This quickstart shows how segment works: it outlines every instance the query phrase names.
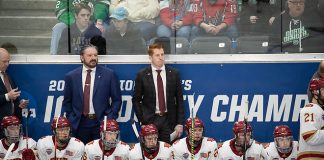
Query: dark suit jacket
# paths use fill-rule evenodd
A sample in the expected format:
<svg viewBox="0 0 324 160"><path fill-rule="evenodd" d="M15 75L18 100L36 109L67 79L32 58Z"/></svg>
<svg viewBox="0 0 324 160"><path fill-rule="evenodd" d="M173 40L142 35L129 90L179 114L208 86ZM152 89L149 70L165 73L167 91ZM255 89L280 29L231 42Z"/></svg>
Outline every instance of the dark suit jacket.
<svg viewBox="0 0 324 160"><path fill-rule="evenodd" d="M153 77L152 74L152 70L151 66L150 66L138 72L135 82L134 94L132 99L134 110L135 108L136 115L140 122L146 124L153 123L156 107L156 95ZM165 66L166 72L166 102L168 114L167 113L170 128L172 131L177 124L183 124L184 120L183 98L182 89L179 72L173 68Z"/></svg>
<svg viewBox="0 0 324 160"><path fill-rule="evenodd" d="M105 115L106 115L108 119L116 119L122 103L121 99L121 95L119 83L118 79L113 70L102 66L97 65L96 70L94 84L93 93L93 97L92 101L98 124L102 121ZM62 105L65 112L71 124L73 130L76 130L78 128L81 116L83 112L83 99L82 76L82 66L66 74L65 79L64 99ZM111 103L109 102L111 97Z"/></svg>
<svg viewBox="0 0 324 160"><path fill-rule="evenodd" d="M11 102L7 101L5 97L5 95L7 92L6 88L1 78L0 79L0 121L2 121L3 117L6 116L12 115L12 106ZM19 109L19 96L17 99L13 101L15 109L13 110L15 111L14 115L18 117L21 121L22 117L22 111L20 107ZM12 81L9 75L8 76L11 86L12 89L17 88L16 84ZM0 137L2 137L2 133L0 130Z"/></svg>

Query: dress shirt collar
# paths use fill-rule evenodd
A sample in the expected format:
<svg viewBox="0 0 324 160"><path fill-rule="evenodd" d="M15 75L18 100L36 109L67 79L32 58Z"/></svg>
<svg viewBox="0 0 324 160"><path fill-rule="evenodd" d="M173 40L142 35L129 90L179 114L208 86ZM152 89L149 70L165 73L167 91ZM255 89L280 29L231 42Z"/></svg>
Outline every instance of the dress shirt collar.
<svg viewBox="0 0 324 160"><path fill-rule="evenodd" d="M160 68L159 69L152 65L151 64L152 71L161 70L162 72L165 71L165 65L164 65Z"/></svg>
<svg viewBox="0 0 324 160"><path fill-rule="evenodd" d="M82 72L86 73L89 68L84 65L83 64L82 71ZM96 69L96 67L90 69L93 71L90 73L95 73Z"/></svg>

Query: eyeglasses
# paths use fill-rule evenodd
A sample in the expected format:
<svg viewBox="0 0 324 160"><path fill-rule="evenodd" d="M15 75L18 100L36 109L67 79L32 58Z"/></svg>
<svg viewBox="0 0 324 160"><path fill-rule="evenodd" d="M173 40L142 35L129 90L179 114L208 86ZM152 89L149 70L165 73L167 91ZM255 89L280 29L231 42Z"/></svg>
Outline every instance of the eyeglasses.
<svg viewBox="0 0 324 160"><path fill-rule="evenodd" d="M304 5L305 3L305 1L288 1L294 5Z"/></svg>

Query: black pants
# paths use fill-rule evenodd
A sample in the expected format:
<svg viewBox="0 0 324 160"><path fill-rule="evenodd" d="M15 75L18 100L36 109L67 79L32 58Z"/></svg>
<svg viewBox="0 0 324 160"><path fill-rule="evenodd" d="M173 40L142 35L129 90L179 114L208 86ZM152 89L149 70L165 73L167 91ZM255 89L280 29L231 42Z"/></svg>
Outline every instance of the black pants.
<svg viewBox="0 0 324 160"><path fill-rule="evenodd" d="M159 134L158 136L159 136L158 140L161 141L165 142L170 144L170 135L172 132L172 131L169 126L167 115L161 116L155 115L153 124L154 123L155 126L156 124L156 126L158 130Z"/></svg>

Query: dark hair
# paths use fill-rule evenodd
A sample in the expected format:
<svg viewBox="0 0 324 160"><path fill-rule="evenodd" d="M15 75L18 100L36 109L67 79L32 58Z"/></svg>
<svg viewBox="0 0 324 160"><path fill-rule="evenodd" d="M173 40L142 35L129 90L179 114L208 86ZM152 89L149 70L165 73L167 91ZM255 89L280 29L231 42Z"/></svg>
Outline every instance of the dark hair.
<svg viewBox="0 0 324 160"><path fill-rule="evenodd" d="M85 3L84 2L77 4L75 7L75 13L77 16L82 9L86 9L87 10L91 13L91 7Z"/></svg>
<svg viewBox="0 0 324 160"><path fill-rule="evenodd" d="M3 48L7 50L10 54L17 54L18 52L18 51L17 47L13 44L9 42L5 42L7 43L3 43L1 46L1 48Z"/></svg>
<svg viewBox="0 0 324 160"><path fill-rule="evenodd" d="M103 36L98 35L93 37L90 40L90 44L91 44L97 47L98 53L98 55L106 55L106 42L105 38L101 37Z"/></svg>
<svg viewBox="0 0 324 160"><path fill-rule="evenodd" d="M154 52L153 50L156 49L163 49L162 44L160 43L154 43L150 45L149 44L148 51L149 56L152 56Z"/></svg>
<svg viewBox="0 0 324 160"><path fill-rule="evenodd" d="M83 55L85 50L88 48L95 48L97 51L98 53L98 49L95 45L89 44L90 45L85 45L81 48L80 53L80 55Z"/></svg>

